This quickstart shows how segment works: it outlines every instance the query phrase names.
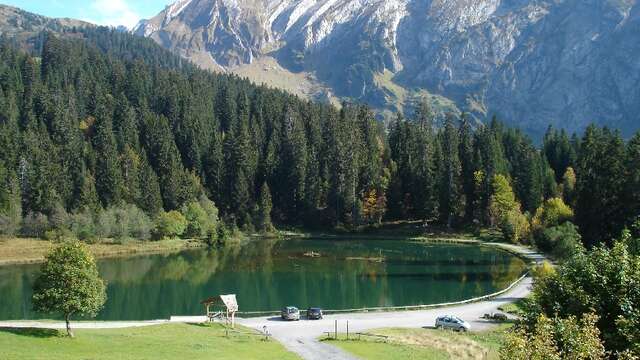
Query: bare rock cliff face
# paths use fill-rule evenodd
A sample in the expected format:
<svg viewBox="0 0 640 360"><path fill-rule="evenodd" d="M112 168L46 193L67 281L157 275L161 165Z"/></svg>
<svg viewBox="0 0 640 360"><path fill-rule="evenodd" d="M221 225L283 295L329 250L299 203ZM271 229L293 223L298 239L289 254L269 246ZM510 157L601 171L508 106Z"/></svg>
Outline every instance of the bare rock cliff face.
<svg viewBox="0 0 640 360"><path fill-rule="evenodd" d="M481 118L495 114L535 135L540 135L549 123L578 131L591 121L621 128L626 135L640 127L640 20L640 4L635 0L178 0L152 19L142 21L133 31L139 35L148 37L205 67L216 69L231 69L266 56L275 57L281 65L292 72L309 72L331 87L337 95L367 102L378 108L402 108L406 103L399 104L405 92L424 90L453 100L461 109L469 111ZM391 74L392 87L380 80L383 74Z"/></svg>

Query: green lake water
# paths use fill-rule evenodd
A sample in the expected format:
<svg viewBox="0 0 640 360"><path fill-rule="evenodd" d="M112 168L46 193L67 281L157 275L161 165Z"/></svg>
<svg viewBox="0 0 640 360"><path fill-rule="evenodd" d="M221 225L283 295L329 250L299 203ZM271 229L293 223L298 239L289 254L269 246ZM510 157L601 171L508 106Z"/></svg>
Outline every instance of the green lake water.
<svg viewBox="0 0 640 360"><path fill-rule="evenodd" d="M172 315L201 315L203 311L200 301L216 294L237 294L240 311L261 311L276 310L288 304L302 308L314 306L331 309L428 304L455 301L484 295L503 289L522 274L526 266L522 260L506 252L487 247L469 245L433 244L391 240L284 240L280 241L264 240L222 249L210 250L199 249L168 255L152 255L99 261L100 272L107 283L108 301L97 318L104 320L139 320L167 318ZM51 315L33 313L31 301L31 288L38 271L38 265L0 266L0 320L17 319L51 318ZM322 256L315 258L305 257L304 252L316 251ZM380 257L384 258L383 263L369 260Z"/></svg>

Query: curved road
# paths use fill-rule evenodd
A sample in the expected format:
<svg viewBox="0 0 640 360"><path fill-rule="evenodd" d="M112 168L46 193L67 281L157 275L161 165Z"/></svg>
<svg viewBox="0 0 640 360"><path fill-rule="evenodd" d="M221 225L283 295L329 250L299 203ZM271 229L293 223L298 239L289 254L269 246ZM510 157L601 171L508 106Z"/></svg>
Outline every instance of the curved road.
<svg viewBox="0 0 640 360"><path fill-rule="evenodd" d="M286 322L277 317L266 317L242 319L238 321L242 325L262 331L265 325L270 333L289 350L296 353L305 359L313 360L350 359L356 359L337 348L317 340L326 332L334 330L336 319L338 322L338 332L346 333L346 324L348 320L350 332L362 332L374 329L394 327L409 328L433 327L436 317L445 314L455 315L469 322L473 330L482 330L490 327L494 324L479 318L486 313L496 312L499 306L525 297L530 293L531 283L531 278L527 277L507 292L502 295L490 300L444 308L411 311L362 313L327 315L321 320L310 321Z"/></svg>

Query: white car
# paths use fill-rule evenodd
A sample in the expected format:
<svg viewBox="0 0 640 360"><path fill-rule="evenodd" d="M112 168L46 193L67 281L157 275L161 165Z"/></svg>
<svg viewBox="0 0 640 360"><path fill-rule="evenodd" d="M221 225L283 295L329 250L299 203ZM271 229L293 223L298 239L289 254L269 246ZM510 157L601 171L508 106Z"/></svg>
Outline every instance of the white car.
<svg viewBox="0 0 640 360"><path fill-rule="evenodd" d="M287 306L282 309L281 314L281 318L284 320L292 321L296 321L300 320L300 313L298 308L291 306Z"/></svg>
<svg viewBox="0 0 640 360"><path fill-rule="evenodd" d="M436 318L435 327L437 329L441 328L445 329L449 329L457 331L467 331L471 328L469 324L465 321L455 316L450 315L447 315Z"/></svg>

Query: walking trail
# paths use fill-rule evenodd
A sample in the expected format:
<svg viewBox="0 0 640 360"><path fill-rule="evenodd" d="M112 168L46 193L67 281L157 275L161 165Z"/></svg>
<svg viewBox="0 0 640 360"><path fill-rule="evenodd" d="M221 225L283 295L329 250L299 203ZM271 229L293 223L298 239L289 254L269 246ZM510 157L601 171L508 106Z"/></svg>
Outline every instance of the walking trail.
<svg viewBox="0 0 640 360"><path fill-rule="evenodd" d="M363 332L374 329L395 327L400 328L412 328L433 327L436 317L446 314L458 316L471 324L472 331L489 329L494 324L480 318L483 314L496 312L500 306L526 297L531 293L532 278L525 277L508 291L492 299L460 305L423 310L356 313L326 315L320 320L302 320L294 322L283 321L278 317L262 317L238 319L238 324L261 331L266 330L289 350L308 360L351 360L356 358L340 349L318 340L325 332L334 331L336 320L338 323L338 332L345 332L348 320L349 332ZM170 320L138 321L103 321L74 323L73 327L77 329L99 329L149 326L174 322L202 322L204 317L174 317ZM0 327L20 327L64 329L66 325L62 322L30 321L0 321ZM544 256L524 247L513 245L499 245L517 253L529 260L537 263L544 260Z"/></svg>

